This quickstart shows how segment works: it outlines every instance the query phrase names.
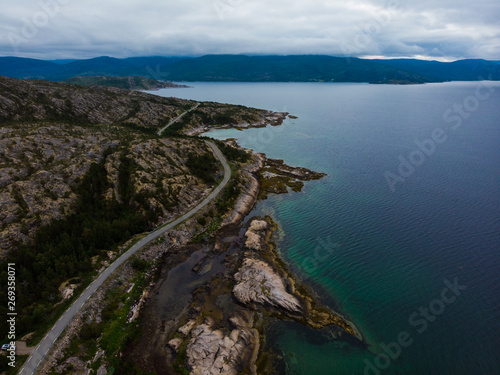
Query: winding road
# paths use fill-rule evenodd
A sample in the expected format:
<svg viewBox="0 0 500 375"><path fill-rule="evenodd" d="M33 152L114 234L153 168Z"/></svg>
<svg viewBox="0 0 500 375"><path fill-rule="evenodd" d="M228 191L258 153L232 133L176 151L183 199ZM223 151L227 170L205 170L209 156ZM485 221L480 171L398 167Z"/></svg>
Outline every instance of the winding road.
<svg viewBox="0 0 500 375"><path fill-rule="evenodd" d="M205 141L212 149L224 168L224 177L222 182L200 203L195 207L180 217L173 221L162 226L149 234L134 245L117 259L94 280L60 318L42 340L21 369L19 374L24 375L29 375L34 374L36 370L45 357L47 353L65 328L87 301L112 273L136 252L146 245L166 232L194 215L208 204L219 194L229 181L231 176L231 170L224 156L214 143L210 141ZM188 111L177 118L174 122L188 112ZM166 127L159 132L160 135ZM167 127L173 123L172 121ZM198 106L195 106L192 110Z"/></svg>
<svg viewBox="0 0 500 375"><path fill-rule="evenodd" d="M196 109L200 104L201 103L197 103L194 107L183 113L176 118L170 122L164 127L158 131L158 135L161 136L162 132L174 123L176 122L186 114Z"/></svg>

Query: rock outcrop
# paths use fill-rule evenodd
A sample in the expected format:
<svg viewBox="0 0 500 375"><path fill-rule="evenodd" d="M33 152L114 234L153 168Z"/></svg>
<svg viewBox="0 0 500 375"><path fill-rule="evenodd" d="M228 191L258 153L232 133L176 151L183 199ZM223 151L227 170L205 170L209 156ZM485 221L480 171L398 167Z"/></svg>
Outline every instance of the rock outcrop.
<svg viewBox="0 0 500 375"><path fill-rule="evenodd" d="M260 169L258 175L261 186L259 192L259 199L266 199L269 194L284 194L291 191L296 192L300 192L304 185L304 181L316 180L326 176L326 174L317 172L301 167L288 166L281 160L266 158L263 168Z"/></svg>
<svg viewBox="0 0 500 375"><path fill-rule="evenodd" d="M194 124L184 130L184 134L192 136L196 136L214 129L224 129L235 128L241 130L252 128L262 128L268 126L268 125L275 126L281 125L287 117L290 117L287 112L281 112L263 111L257 116L244 116L245 120L242 116L235 117L232 115L228 117L233 120L226 124L220 124L215 117L215 119L208 118L204 115L200 113L201 116L194 116L195 118ZM249 118L253 120L249 122Z"/></svg>
<svg viewBox="0 0 500 375"><path fill-rule="evenodd" d="M266 165L274 170L275 173L287 175L303 181L319 179L327 175L326 174L312 171L306 168L300 167L295 167L286 165L283 160L278 159L274 159L268 158L266 161Z"/></svg>
<svg viewBox="0 0 500 375"><path fill-rule="evenodd" d="M252 208L256 202L258 197L260 184L255 174L263 168L265 160L265 155L258 153L252 155L253 160L242 167L241 176L243 180L243 188L241 193L238 198L230 215L223 220L223 225L226 225L236 223L242 220Z"/></svg>
<svg viewBox="0 0 500 375"><path fill-rule="evenodd" d="M269 264L261 260L246 258L241 269L233 276L237 282L233 289L234 295L238 301L245 305L259 305L279 310L283 310L294 315L300 315L304 313L304 309L302 303L293 295L287 292L287 289L281 276L271 268Z"/></svg>
<svg viewBox="0 0 500 375"><path fill-rule="evenodd" d="M195 375L237 375L244 369L250 369L251 373L255 374L255 369L253 365L258 351L259 336L257 331L251 328L253 321L253 316L249 314L240 314L229 319L235 328L226 336L221 329L213 329L214 323L211 318L207 318L204 323L197 326L191 333L192 337L188 344L186 352L187 356L187 363L191 370L190 374Z"/></svg>
<svg viewBox="0 0 500 375"><path fill-rule="evenodd" d="M257 251L262 249L265 245L265 241L260 232L269 228L269 224L263 220L255 220L251 222L251 223L249 228L245 234L246 239L245 246L250 249Z"/></svg>
<svg viewBox="0 0 500 375"><path fill-rule="evenodd" d="M320 328L328 326L340 327L344 331L362 340L361 335L354 325L339 315L326 308L319 306L313 295L308 294L307 288L296 288L297 282L279 259L270 240L272 232L276 229L276 225L269 216L264 219L256 218L252 219L246 232L245 251L241 267L234 275L235 284L232 289L233 296L240 304L255 310L265 310L272 314L282 314L299 321L314 328Z"/></svg>

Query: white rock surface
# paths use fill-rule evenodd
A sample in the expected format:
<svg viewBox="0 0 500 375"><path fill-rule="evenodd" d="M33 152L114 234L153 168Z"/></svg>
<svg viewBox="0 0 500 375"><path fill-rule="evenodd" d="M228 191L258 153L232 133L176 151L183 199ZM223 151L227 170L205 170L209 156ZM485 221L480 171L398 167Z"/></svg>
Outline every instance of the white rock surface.
<svg viewBox="0 0 500 375"><path fill-rule="evenodd" d="M262 249L264 240L259 232L268 228L269 224L263 220L253 220L249 228L245 233L246 239L245 246L250 249L258 251Z"/></svg>
<svg viewBox="0 0 500 375"><path fill-rule="evenodd" d="M176 337L178 338L174 338L168 342L168 346L170 346L173 350L177 352L179 348L183 341L183 339Z"/></svg>
<svg viewBox="0 0 500 375"><path fill-rule="evenodd" d="M268 305L294 313L303 314L303 309L302 305L298 299L287 291L283 280L266 262L259 260L249 258L245 259L241 268L235 275L236 284L233 289L234 296L242 303L247 305L255 303L263 305Z"/></svg>
<svg viewBox="0 0 500 375"><path fill-rule="evenodd" d="M250 225L249 230L253 232L260 231L268 228L269 226L269 224L264 220L253 220Z"/></svg>
<svg viewBox="0 0 500 375"><path fill-rule="evenodd" d="M179 332L184 335L187 336L194 326L195 326L196 322L195 320L189 320L186 324L178 329L178 333Z"/></svg>
<svg viewBox="0 0 500 375"><path fill-rule="evenodd" d="M189 343L186 351L187 355L188 364L191 369L190 374L195 375L237 375L242 370L241 367L243 363L253 362L258 348L258 334L255 330L248 327L239 327L233 330L226 337L221 330L213 329L213 322L209 317L205 322L197 326L192 333L192 338ZM250 370L254 373L254 369Z"/></svg>

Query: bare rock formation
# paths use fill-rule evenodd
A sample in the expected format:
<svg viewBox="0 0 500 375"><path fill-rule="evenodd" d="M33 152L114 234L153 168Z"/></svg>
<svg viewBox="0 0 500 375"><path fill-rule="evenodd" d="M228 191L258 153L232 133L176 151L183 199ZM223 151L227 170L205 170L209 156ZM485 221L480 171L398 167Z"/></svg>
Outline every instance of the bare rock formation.
<svg viewBox="0 0 500 375"><path fill-rule="evenodd" d="M186 353L187 357L188 365L191 369L190 374L195 375L237 375L243 369L248 369L254 362L258 351L259 336L257 331L251 328L253 322L252 315L247 314L246 317L239 315L230 319L235 328L226 336L221 329L213 329L214 323L211 318L207 318L204 323L197 326L192 332L192 337L188 344ZM251 366L251 373L255 374L255 367Z"/></svg>
<svg viewBox="0 0 500 375"><path fill-rule="evenodd" d="M260 184L255 174L263 168L265 160L265 155L259 153L255 154L252 154L253 160L242 167L241 176L243 183L243 189L235 204L233 209L230 215L224 219L223 225L239 222L249 212L256 202L258 196Z"/></svg>
<svg viewBox="0 0 500 375"><path fill-rule="evenodd" d="M349 334L361 339L361 334L354 325L338 314L324 307L319 306L313 295L303 286L298 289L296 279L286 268L275 251L273 243L270 241L271 235L276 226L270 217L266 217L265 220L253 217L245 234L246 238L244 259L240 268L234 275L235 284L232 289L233 296L241 305L256 310L267 311L272 314L283 314L314 328L319 328L330 326L340 328Z"/></svg>
<svg viewBox="0 0 500 375"><path fill-rule="evenodd" d="M302 303L293 295L288 293L283 280L279 274L275 272L269 264L261 260L246 258L241 268L234 276L237 283L233 289L234 295L238 301L245 305L260 305L286 311L292 314L302 315L304 311Z"/></svg>
<svg viewBox="0 0 500 375"><path fill-rule="evenodd" d="M250 249L258 251L258 250L262 249L265 244L263 238L259 232L269 228L269 224L263 220L254 220L245 234L246 238L245 246Z"/></svg>

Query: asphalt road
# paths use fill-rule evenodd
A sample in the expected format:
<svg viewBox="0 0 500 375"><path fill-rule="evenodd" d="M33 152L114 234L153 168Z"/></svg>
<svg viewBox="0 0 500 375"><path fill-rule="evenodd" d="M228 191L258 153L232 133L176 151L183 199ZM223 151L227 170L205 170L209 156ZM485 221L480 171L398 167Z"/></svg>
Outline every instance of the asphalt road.
<svg viewBox="0 0 500 375"><path fill-rule="evenodd" d="M95 279L72 305L67 310L42 340L38 346L25 363L19 373L22 375L29 375L34 373L56 340L78 311L82 308L85 303L113 272L137 251L161 235L194 215L203 208L218 195L228 182L231 176L231 170L227 162L221 152L214 143L208 141L204 141L211 147L222 164L224 168L224 176L223 180L202 202L182 216L150 233L129 249L116 260Z"/></svg>
<svg viewBox="0 0 500 375"><path fill-rule="evenodd" d="M166 129L181 118L186 114L196 109L200 104L201 103L197 103L194 107L187 111L183 113L176 118L170 122L164 127L158 131L158 135L161 135L164 130Z"/></svg>

